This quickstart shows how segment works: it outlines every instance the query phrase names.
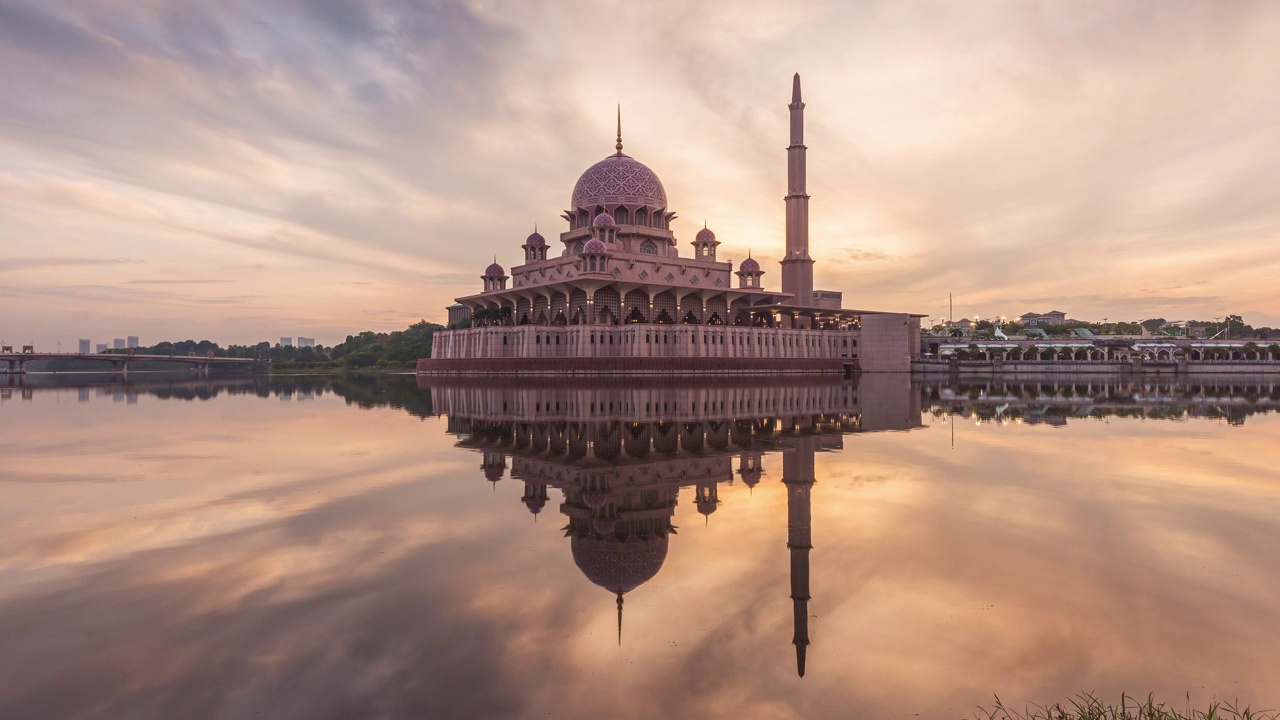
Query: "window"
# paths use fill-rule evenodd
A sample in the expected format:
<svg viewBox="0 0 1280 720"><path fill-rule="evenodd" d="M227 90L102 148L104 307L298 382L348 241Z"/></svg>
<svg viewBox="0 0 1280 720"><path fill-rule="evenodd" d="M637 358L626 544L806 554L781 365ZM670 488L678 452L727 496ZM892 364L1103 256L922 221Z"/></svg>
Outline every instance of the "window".
<svg viewBox="0 0 1280 720"><path fill-rule="evenodd" d="M640 247L640 253L643 254L658 255L657 245L651 240L645 240Z"/></svg>
<svg viewBox="0 0 1280 720"><path fill-rule="evenodd" d="M585 246L584 242L580 241L575 244L574 248L574 252L579 254L583 252Z"/></svg>

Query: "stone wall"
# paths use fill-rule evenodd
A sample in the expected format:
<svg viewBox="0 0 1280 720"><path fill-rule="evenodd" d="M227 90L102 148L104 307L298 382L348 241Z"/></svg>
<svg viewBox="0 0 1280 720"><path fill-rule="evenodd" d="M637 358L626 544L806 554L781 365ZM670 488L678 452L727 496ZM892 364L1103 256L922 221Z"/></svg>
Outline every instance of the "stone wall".
<svg viewBox="0 0 1280 720"><path fill-rule="evenodd" d="M531 376L616 375L668 375L672 374L739 375L826 374L838 375L857 371L856 361L824 358L740 358L718 357L531 357L527 358L492 358L420 359L417 364L417 373L440 375L508 375Z"/></svg>
<svg viewBox="0 0 1280 720"><path fill-rule="evenodd" d="M859 332L855 330L793 330L769 328L695 325L630 324L626 325L500 326L444 331L434 333L432 359L565 358L620 358L643 357L836 359L855 362L859 356Z"/></svg>
<svg viewBox="0 0 1280 720"><path fill-rule="evenodd" d="M920 319L904 313L870 313L861 315L861 339L858 360L863 372L911 372L913 359L919 356L920 340Z"/></svg>

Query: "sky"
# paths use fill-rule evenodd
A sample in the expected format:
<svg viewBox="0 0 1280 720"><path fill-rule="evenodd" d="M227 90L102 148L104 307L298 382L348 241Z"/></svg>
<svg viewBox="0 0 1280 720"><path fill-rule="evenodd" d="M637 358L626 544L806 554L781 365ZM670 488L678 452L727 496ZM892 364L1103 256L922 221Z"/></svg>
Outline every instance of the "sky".
<svg viewBox="0 0 1280 720"><path fill-rule="evenodd" d="M1251 324L1280 326L1280 252L1280 3L1227 0L743 2L434 2L430 0L0 0L0 341L70 348L77 338L208 339L227 345L303 335L331 345L360 330L396 330L420 319L442 322L452 298L477 292L487 263L517 264L534 225L554 243L577 176L613 150L615 107L621 104L626 152L655 170L666 187L682 252L705 221L718 235L721 259L757 258L776 289L783 243L787 109L793 72L803 78L815 286L843 292L846 306L946 316L951 295L956 319L1060 310L1079 319L1204 319L1239 313Z"/></svg>

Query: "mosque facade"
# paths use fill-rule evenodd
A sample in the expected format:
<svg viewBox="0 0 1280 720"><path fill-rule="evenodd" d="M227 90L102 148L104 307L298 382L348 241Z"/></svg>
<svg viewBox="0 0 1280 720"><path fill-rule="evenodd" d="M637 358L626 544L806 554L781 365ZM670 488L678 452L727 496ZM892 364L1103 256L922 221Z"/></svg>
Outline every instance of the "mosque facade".
<svg viewBox="0 0 1280 720"><path fill-rule="evenodd" d="M691 256L681 256L671 222L676 218L659 177L646 165L623 153L620 117L614 153L588 168L577 181L563 217L569 228L558 236L556 249L536 230L522 244L523 260L508 273L496 260L482 273L480 293L458 298L449 319L468 319L470 327L436 332L431 357L418 362L418 372L435 374L517 373L847 373L857 371L907 372L920 351L920 315L844 309L840 292L813 289L814 260L809 253L809 215L800 77L795 75L790 106L785 239L780 291L766 289L760 263L750 256L736 267L717 258L718 239L708 226L695 233Z"/></svg>

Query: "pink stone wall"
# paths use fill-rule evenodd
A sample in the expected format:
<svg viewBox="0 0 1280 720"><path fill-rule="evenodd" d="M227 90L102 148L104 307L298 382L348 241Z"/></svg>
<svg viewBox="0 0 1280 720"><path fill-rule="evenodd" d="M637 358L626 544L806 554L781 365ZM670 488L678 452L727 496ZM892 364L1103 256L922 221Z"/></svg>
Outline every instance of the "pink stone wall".
<svg viewBox="0 0 1280 720"><path fill-rule="evenodd" d="M718 375L739 374L843 374L847 367L856 371L856 362L838 359L674 357L569 357L565 358L502 358L424 359L418 361L416 372L426 374L453 375L484 375L493 374L534 376L543 375L563 376L574 375L664 375L673 373Z"/></svg>

